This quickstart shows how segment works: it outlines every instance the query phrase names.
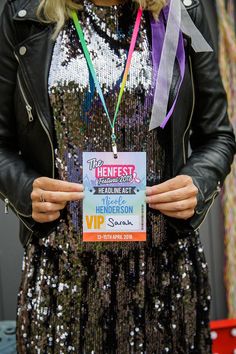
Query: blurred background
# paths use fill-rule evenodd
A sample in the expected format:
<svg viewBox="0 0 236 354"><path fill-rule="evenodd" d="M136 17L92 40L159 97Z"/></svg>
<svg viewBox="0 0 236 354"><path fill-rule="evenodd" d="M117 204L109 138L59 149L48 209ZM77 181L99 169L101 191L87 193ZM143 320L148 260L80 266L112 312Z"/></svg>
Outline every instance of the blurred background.
<svg viewBox="0 0 236 354"><path fill-rule="evenodd" d="M209 267L212 295L211 318L213 320L231 317L236 317L236 303L236 286L233 277L236 272L235 268L234 257L231 253L236 251L236 232L235 227L236 219L234 218L235 194L235 175L233 167L233 172L227 181L225 188L221 195L217 200L209 213L207 218L201 228L201 237ZM16 316L16 303L21 271L21 266L23 253L23 249L18 240L18 221L11 211L8 215L4 215L4 204L0 200L0 321L9 320L14 320ZM230 105L229 110L231 118L233 124L235 124L235 109L233 99L235 94L236 86L233 81L236 74L236 65L235 16L236 0L231 0L226 2L223 0L204 0L205 11L208 18L216 51L219 53L219 59L225 86L230 100ZM0 13L6 1L0 0ZM193 0L182 0L188 3Z"/></svg>

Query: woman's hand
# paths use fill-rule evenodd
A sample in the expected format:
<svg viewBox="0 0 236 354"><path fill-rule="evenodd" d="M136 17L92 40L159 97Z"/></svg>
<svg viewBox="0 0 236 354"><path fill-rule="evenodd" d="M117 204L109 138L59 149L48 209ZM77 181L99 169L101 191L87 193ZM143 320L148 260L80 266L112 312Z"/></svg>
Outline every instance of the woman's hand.
<svg viewBox="0 0 236 354"><path fill-rule="evenodd" d="M194 215L196 204L197 206L197 197L198 189L194 184L191 177L186 175L180 175L178 176L158 185L155 185L151 187L147 187L146 195L147 195L146 201L151 208L158 210L163 214L170 217L186 220Z"/></svg>
<svg viewBox="0 0 236 354"><path fill-rule="evenodd" d="M72 201L76 201L80 200L84 198L84 194L83 192L84 188L82 184L73 183L44 177L40 177L35 179L33 183L33 189L31 194L32 204L32 217L36 222L43 223L54 221L60 217L60 210L64 209L67 202Z"/></svg>

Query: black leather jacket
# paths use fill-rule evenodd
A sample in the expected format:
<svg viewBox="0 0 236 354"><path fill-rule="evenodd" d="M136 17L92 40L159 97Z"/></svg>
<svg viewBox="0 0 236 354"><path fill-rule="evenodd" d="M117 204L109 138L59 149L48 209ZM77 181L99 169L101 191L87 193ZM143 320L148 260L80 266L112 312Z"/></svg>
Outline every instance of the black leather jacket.
<svg viewBox="0 0 236 354"><path fill-rule="evenodd" d="M48 76L54 43L51 39L52 26L40 23L36 17L35 12L39 0L8 0L2 15L0 23L0 196L13 210L20 219L21 229L21 241L25 246L33 235L37 236L49 234L56 223L38 224L31 217L32 209L30 196L34 179L40 176L56 177L54 158L54 152L55 140L52 115L48 95ZM165 143L167 160L166 179L181 174L190 175L199 190L198 197L198 203L195 214L191 219L184 221L169 219L169 223L174 227L177 233L198 228L220 190L225 177L229 172L235 149L235 142L233 132L228 120L226 98L220 77L216 56L212 53L195 53L190 49L189 38L186 38L186 71L175 111L167 126L160 135ZM192 0L192 4L186 8L206 39L211 43L208 27L203 13L203 9L199 0ZM175 70L170 96L174 97L177 82L179 78L178 70ZM189 138L192 149L191 157L188 157L188 148Z"/></svg>

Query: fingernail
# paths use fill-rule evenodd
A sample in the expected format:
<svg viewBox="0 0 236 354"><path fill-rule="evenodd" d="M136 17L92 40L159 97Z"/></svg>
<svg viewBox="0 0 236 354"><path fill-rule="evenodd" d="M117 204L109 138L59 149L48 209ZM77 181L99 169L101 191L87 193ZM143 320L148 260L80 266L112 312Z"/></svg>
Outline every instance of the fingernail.
<svg viewBox="0 0 236 354"><path fill-rule="evenodd" d="M76 183L75 184L75 188L79 191L84 190L84 186L82 184Z"/></svg>
<svg viewBox="0 0 236 354"><path fill-rule="evenodd" d="M77 200L80 200L84 198L84 194L85 193L81 192L77 194Z"/></svg>

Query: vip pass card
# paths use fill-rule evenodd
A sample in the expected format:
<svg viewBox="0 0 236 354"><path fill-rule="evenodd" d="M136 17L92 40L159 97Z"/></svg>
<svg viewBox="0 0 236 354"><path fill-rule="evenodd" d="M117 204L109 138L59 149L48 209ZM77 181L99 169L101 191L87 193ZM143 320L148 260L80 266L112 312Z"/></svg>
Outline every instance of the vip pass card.
<svg viewBox="0 0 236 354"><path fill-rule="evenodd" d="M83 152L83 180L85 191L85 197L83 203L83 241L87 242L122 241L146 241L146 204L145 200L146 180L146 152L119 152L118 156L115 160L112 152Z"/></svg>

